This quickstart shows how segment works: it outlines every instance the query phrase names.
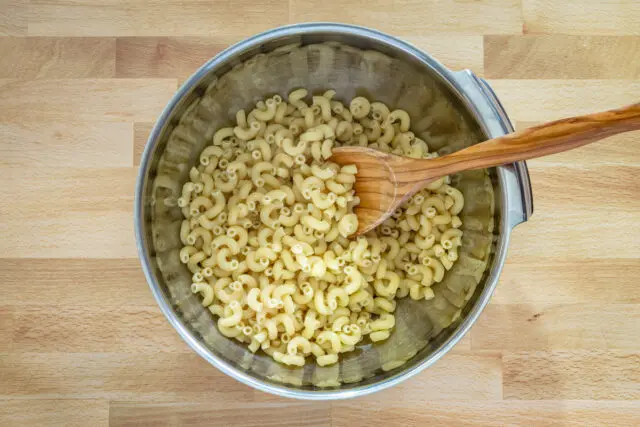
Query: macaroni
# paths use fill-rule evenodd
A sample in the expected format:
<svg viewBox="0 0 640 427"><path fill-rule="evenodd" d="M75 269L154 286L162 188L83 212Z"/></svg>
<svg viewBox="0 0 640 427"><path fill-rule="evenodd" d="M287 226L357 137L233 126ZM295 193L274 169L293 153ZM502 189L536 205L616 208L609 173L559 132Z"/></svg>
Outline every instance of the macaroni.
<svg viewBox="0 0 640 427"><path fill-rule="evenodd" d="M184 217L178 234L183 246L178 256L192 273L191 292L202 297L202 302L216 318L220 334L244 342L252 353L261 350L280 363L302 367L312 357L320 367L338 363L340 354L354 350L364 338L374 342L387 340L394 328L397 298L434 299L433 284L440 282L458 259L463 237L461 214L464 207L464 195L444 176L413 196L380 227L356 239L352 238L359 225L353 209L360 202L354 192L357 170L353 164L341 167L329 161L335 145L357 145L417 158L433 157L426 143L409 131L411 122L408 113L359 96L345 104L336 100L335 90L311 97L306 89L296 89L285 100L278 94L257 103L253 109L237 111L235 125L217 130L199 157L199 165L189 170L189 182L184 184L178 198L169 200L182 209Z"/></svg>

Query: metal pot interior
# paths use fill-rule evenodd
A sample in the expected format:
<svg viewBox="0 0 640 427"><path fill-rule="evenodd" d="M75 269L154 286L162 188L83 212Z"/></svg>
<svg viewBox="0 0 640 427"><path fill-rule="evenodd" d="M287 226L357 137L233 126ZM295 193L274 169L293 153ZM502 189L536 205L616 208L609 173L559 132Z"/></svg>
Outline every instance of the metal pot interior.
<svg viewBox="0 0 640 427"><path fill-rule="evenodd" d="M267 43L244 48L232 57L208 65L183 89L184 95L157 125L147 150L142 185L141 224L142 244L147 252L152 286L171 312L169 318L193 347L224 370L248 383L294 396L296 392L361 390L391 381L422 365L449 344L456 329L465 318L483 290L494 250L499 220L500 192L495 171L482 170L462 173L453 177L453 182L465 195L465 206L462 214L464 237L459 260L441 283L434 284L435 299L428 301L401 300L398 307L396 328L388 341L373 345L365 340L354 352L344 355L339 364L327 367L308 364L303 368L293 368L280 365L263 353L253 354L242 344L224 337L218 332L211 314L190 291L191 275L178 258L181 214L176 202L191 167L196 164L199 153L210 141L214 131L233 122L237 109L251 107L257 100L276 93L284 96L293 88L304 87L315 93L335 88L338 100L347 101L358 94L383 102L393 107L406 109L412 117L412 130L430 145L430 150L444 154L469 146L486 138L458 98L431 67L407 53L367 37L330 33L318 33L275 38Z"/></svg>

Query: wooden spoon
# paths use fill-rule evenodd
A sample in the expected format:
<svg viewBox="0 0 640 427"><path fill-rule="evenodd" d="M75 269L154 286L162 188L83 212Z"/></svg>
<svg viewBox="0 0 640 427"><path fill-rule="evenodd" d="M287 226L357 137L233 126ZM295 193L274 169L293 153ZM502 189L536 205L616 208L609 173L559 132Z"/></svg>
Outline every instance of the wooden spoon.
<svg viewBox="0 0 640 427"><path fill-rule="evenodd" d="M445 156L429 159L415 159L387 153L364 147L348 146L335 148L330 160L342 165L355 164L358 169L355 185L355 191L361 202L355 209L359 222L357 235L367 232L378 225L391 215L402 203L429 183L443 176L467 170L492 167L570 150L618 133L640 129L640 102L620 109L564 119L522 130L483 142Z"/></svg>

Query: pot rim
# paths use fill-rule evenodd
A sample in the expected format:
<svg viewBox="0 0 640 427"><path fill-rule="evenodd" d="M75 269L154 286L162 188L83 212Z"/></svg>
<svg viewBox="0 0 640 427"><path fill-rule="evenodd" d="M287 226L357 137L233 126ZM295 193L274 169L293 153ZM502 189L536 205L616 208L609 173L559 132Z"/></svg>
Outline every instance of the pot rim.
<svg viewBox="0 0 640 427"><path fill-rule="evenodd" d="M286 397L310 400L335 400L367 395L393 386L417 374L433 364L443 356L467 333L487 304L497 284L499 275L503 267L512 228L527 219L532 213L532 196L526 164L521 162L496 168L501 191L502 209L499 230L500 236L484 287L475 304L446 342L427 357L413 366L379 382L346 389L310 390L301 390L259 379L233 366L214 354L198 340L177 316L154 276L144 234L143 201L144 191L153 152L164 127L181 100L209 73L228 61L250 49L275 39L293 35L304 35L322 33L333 33L370 39L410 55L429 68L463 103L487 136L494 137L514 131L502 107L488 85L469 71L453 72L426 53L403 41L379 31L359 26L331 23L305 23L274 28L248 38L226 49L200 67L177 91L164 109L153 128L141 158L135 190L134 211L134 225L137 250L147 282L157 302L168 321L193 350L219 370L245 384L262 391Z"/></svg>

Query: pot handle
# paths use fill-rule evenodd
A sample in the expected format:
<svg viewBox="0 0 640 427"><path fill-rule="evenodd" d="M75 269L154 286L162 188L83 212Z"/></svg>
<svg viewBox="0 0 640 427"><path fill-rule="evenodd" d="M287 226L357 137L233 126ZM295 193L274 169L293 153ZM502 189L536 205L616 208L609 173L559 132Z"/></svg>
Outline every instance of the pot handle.
<svg viewBox="0 0 640 427"><path fill-rule="evenodd" d="M476 117L482 128L491 139L513 132L514 128L509 119L505 110L490 85L483 79L477 76L470 69L452 73L463 100ZM519 224L528 220L533 213L533 197L529 174L526 162L520 161L500 167L506 172L507 185L510 201L508 217L509 224L512 228Z"/></svg>

